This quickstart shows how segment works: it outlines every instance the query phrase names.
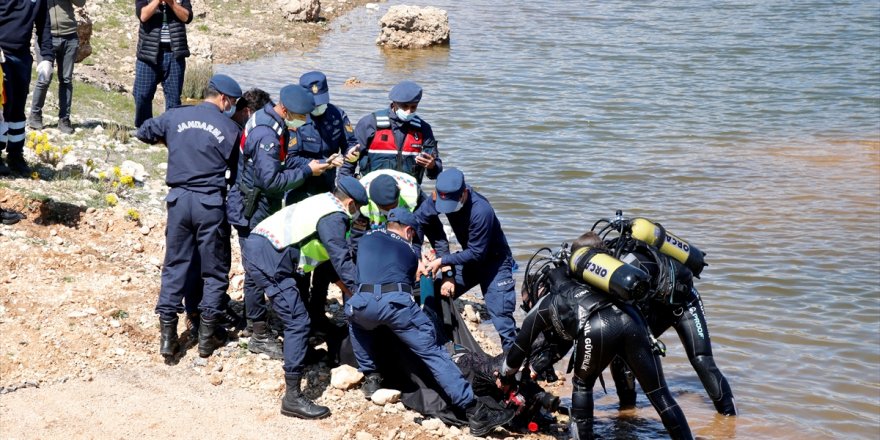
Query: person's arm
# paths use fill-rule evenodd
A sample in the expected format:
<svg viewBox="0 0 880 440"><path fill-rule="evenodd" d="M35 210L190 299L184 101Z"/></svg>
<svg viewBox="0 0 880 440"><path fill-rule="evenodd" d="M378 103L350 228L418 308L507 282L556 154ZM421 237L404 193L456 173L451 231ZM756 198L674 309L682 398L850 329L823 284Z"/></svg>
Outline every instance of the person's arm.
<svg viewBox="0 0 880 440"><path fill-rule="evenodd" d="M375 134L376 129L373 115L370 114L360 119L354 130L354 137L359 147L360 160L353 162L345 161L339 172L341 176L353 176L358 163L365 158L369 144Z"/></svg>
<svg viewBox="0 0 880 440"><path fill-rule="evenodd" d="M435 145L433 154L434 158L433 164L428 164L426 167L426 174L429 179L435 180L443 170L443 164L439 152L439 148L436 147L436 140L430 125L423 124L424 145Z"/></svg>
<svg viewBox="0 0 880 440"><path fill-rule="evenodd" d="M286 167L280 157L281 149L278 139L268 128L260 127L253 129L246 142L253 142L252 147L247 150L255 151L253 160L254 174L254 185L259 188L265 193L275 196L279 196L287 191L300 187L312 173L308 160L301 158L294 158L291 167Z"/></svg>
<svg viewBox="0 0 880 440"><path fill-rule="evenodd" d="M504 359L500 368L500 373L505 376L510 376L515 374L521 367L523 363L530 353L534 342L543 331L552 325L551 321L550 310L552 306L552 302L550 298L550 293L541 298L525 317L513 345L508 352Z"/></svg>
<svg viewBox="0 0 880 440"><path fill-rule="evenodd" d="M193 16L191 3L190 0L181 0L179 4L176 0L163 0L171 9L172 11L179 20L185 24L189 24L192 20Z"/></svg>
<svg viewBox="0 0 880 440"><path fill-rule="evenodd" d="M446 255L442 259L442 264L447 265L456 265L479 262L484 260L488 250L490 242L494 216L491 210L477 210L478 206L473 206L469 223L469 236L467 246L464 250Z"/></svg>
<svg viewBox="0 0 880 440"><path fill-rule="evenodd" d="M35 35L39 43L40 57L44 61L54 62L55 57L53 49L51 30L48 9L47 1L40 0L38 6L34 29Z"/></svg>
<svg viewBox="0 0 880 440"><path fill-rule="evenodd" d="M330 261L340 278L340 279L350 292L356 292L357 284L357 269L352 258L346 237L349 227L350 220L347 215L337 212L326 216L317 222L317 231L319 239L324 246L330 258Z"/></svg>
<svg viewBox="0 0 880 440"><path fill-rule="evenodd" d="M71 2L74 6L79 7L84 7L86 2L86 0L71 0Z"/></svg>
<svg viewBox="0 0 880 440"><path fill-rule="evenodd" d="M146 120L136 132L136 137L143 142L149 144L166 143L165 135L166 131L165 116L168 113L163 113L162 115Z"/></svg>
<svg viewBox="0 0 880 440"><path fill-rule="evenodd" d="M424 234L428 239L438 258L449 254L449 242L442 223L434 207L433 199L426 198L413 213L419 225L419 233Z"/></svg>
<svg viewBox="0 0 880 440"><path fill-rule="evenodd" d="M136 0L136 15L142 23L146 22L155 14L163 0Z"/></svg>

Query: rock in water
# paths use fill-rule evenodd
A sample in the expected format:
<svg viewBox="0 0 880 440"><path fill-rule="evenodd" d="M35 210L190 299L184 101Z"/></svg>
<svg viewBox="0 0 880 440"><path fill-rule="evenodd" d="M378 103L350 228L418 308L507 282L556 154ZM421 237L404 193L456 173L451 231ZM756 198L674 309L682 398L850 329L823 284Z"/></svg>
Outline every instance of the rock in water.
<svg viewBox="0 0 880 440"><path fill-rule="evenodd" d="M363 374L351 366L343 365L331 370L331 385L335 388L342 390L346 390L350 389L359 383L363 378Z"/></svg>
<svg viewBox="0 0 880 440"><path fill-rule="evenodd" d="M277 0L277 4L284 15L289 21L314 22L320 18L321 4L319 0Z"/></svg>
<svg viewBox="0 0 880 440"><path fill-rule="evenodd" d="M397 402L401 396L401 392L397 390L389 389L379 389L371 396L371 400L378 405L392 404Z"/></svg>
<svg viewBox="0 0 880 440"><path fill-rule="evenodd" d="M380 34L376 41L377 45L399 48L421 48L449 43L449 28L447 11L433 7L422 7L401 5L391 7L388 11L380 20Z"/></svg>

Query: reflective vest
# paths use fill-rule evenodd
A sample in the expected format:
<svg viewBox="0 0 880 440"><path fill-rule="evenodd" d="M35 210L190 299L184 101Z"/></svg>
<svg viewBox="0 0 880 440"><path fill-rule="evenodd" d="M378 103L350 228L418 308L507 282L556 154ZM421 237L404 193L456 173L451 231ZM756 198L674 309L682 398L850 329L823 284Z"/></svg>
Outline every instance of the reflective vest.
<svg viewBox="0 0 880 440"><path fill-rule="evenodd" d="M417 115L406 124L406 136L402 146L397 146L389 115L389 109L373 112L376 122L376 132L367 150L366 165L363 172L368 173L376 170L389 169L403 172L412 176L416 176L417 166L415 160L422 150L424 138L421 128L421 121Z"/></svg>
<svg viewBox="0 0 880 440"><path fill-rule="evenodd" d="M296 204L284 208L259 223L251 233L265 237L278 250L291 246L299 246L300 254L298 267L305 272L311 272L319 264L330 259L327 251L317 235L317 224L324 217L335 212L348 213L343 204L332 193L323 193L308 198Z"/></svg>
<svg viewBox="0 0 880 440"><path fill-rule="evenodd" d="M403 207L413 212L417 205L420 188L416 180L413 176L397 171L387 169L374 171L361 178L360 181L364 186L369 194L369 185L375 178L381 175L388 175L394 178L400 190L398 207ZM369 218L372 230L384 226L387 220L385 216L373 201L370 199L368 205L361 207L361 213Z"/></svg>

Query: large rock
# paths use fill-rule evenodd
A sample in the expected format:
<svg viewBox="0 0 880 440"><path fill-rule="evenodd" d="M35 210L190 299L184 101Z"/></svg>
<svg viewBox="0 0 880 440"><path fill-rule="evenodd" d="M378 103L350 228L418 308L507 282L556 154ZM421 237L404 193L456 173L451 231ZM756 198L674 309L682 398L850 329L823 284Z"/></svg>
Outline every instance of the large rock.
<svg viewBox="0 0 880 440"><path fill-rule="evenodd" d="M380 20L380 34L376 41L378 45L400 48L422 48L435 45L448 44L450 34L447 11L433 7L423 7L403 5L390 7L388 11Z"/></svg>
<svg viewBox="0 0 880 440"><path fill-rule="evenodd" d="M92 22L88 14L84 8L74 8L74 10L77 23L77 34L79 42L75 63L79 63L92 54L92 48L90 44L90 40L92 33Z"/></svg>
<svg viewBox="0 0 880 440"><path fill-rule="evenodd" d="M284 15L289 21L314 22L320 18L321 4L319 0L277 0L277 4Z"/></svg>
<svg viewBox="0 0 880 440"><path fill-rule="evenodd" d="M213 60L213 49L211 41L207 36L197 35L188 35L187 41L191 56L196 61L200 60L210 64ZM186 61L190 63L190 60Z"/></svg>
<svg viewBox="0 0 880 440"><path fill-rule="evenodd" d="M375 391L371 397L372 402L378 405L392 404L397 402L401 396L401 392L397 390L389 389L380 389Z"/></svg>
<svg viewBox="0 0 880 440"><path fill-rule="evenodd" d="M343 365L331 370L331 385L335 388L342 390L347 390L352 388L358 384L363 378L363 374L353 367L347 365Z"/></svg>
<svg viewBox="0 0 880 440"><path fill-rule="evenodd" d="M149 175L146 171L143 165L134 161L126 160L121 164L120 169L123 175L129 175L133 177L135 181L143 183Z"/></svg>

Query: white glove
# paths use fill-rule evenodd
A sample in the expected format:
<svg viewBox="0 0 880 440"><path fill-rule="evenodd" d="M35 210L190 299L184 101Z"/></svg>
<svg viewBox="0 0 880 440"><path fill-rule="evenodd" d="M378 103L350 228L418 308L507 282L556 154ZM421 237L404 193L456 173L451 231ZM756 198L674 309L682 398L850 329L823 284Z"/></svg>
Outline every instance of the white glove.
<svg viewBox="0 0 880 440"><path fill-rule="evenodd" d="M53 62L46 60L42 60L44 61L39 62L37 66L38 80L42 82L46 82L51 81L53 73Z"/></svg>

